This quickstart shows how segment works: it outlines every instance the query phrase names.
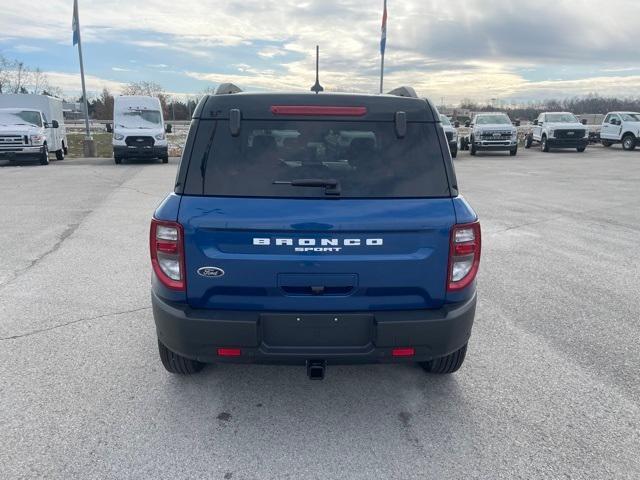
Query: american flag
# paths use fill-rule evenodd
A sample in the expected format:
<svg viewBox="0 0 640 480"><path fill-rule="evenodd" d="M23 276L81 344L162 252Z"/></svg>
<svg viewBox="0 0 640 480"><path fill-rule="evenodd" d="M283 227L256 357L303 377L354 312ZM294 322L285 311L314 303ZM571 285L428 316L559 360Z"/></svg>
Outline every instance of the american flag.
<svg viewBox="0 0 640 480"><path fill-rule="evenodd" d="M380 51L383 56L386 48L387 26L387 0L384 0L384 8L382 20L381 36L380 47Z"/></svg>

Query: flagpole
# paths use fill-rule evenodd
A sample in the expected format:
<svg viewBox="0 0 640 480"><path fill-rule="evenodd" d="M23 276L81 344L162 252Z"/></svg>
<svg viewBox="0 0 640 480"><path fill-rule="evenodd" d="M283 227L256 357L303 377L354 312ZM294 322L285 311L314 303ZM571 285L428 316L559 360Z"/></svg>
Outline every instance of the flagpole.
<svg viewBox="0 0 640 480"><path fill-rule="evenodd" d="M74 11L77 33L77 40L78 48L81 79L83 99L84 106L85 122L86 136L84 137L88 140L91 139L89 120L88 111L88 101L86 91L85 79L84 70L82 48L82 43L81 38L79 16L77 5L77 0L75 0L74 5Z"/></svg>
<svg viewBox="0 0 640 480"><path fill-rule="evenodd" d="M384 57L384 52L382 52L381 57L381 62L380 81L380 92L378 93L382 94L383 92L384 71L384 61L385 55Z"/></svg>
<svg viewBox="0 0 640 480"><path fill-rule="evenodd" d="M86 90L81 39L78 9L78 0L74 0L74 6L72 26L73 32L73 45L78 45L79 60L81 77L82 91L84 107L85 121L85 137L83 141L83 157L87 158L94 157L97 155L95 143L91 135L89 122L88 101Z"/></svg>
<svg viewBox="0 0 640 480"><path fill-rule="evenodd" d="M379 93L382 94L383 92L384 76L384 63L386 46L387 26L387 0L384 1L381 32L380 49L381 58L380 75L380 88Z"/></svg>

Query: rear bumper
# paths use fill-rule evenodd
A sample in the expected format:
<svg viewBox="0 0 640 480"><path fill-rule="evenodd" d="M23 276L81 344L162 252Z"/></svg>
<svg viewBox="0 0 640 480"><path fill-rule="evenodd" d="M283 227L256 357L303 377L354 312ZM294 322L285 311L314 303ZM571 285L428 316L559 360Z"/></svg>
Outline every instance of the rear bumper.
<svg viewBox="0 0 640 480"><path fill-rule="evenodd" d="M383 312L288 313L280 314L268 312L194 310L183 305L165 302L152 292L152 304L158 339L171 350L183 356L203 362L268 363L302 364L311 359L320 359L332 364L403 362L425 361L452 353L462 347L469 340L475 315L476 295L467 301L450 305L438 310L426 310ZM413 347L416 355L406 358L394 358L392 352L393 347ZM216 350L221 347L241 348L242 355L238 357L219 357Z"/></svg>
<svg viewBox="0 0 640 480"><path fill-rule="evenodd" d="M548 138L547 143L550 148L573 148L584 147L588 146L589 140L587 137L579 139L564 139Z"/></svg>
<svg viewBox="0 0 640 480"><path fill-rule="evenodd" d="M146 147L126 146L117 146L113 145L114 157L125 158L162 158L168 156L168 146L152 146Z"/></svg>

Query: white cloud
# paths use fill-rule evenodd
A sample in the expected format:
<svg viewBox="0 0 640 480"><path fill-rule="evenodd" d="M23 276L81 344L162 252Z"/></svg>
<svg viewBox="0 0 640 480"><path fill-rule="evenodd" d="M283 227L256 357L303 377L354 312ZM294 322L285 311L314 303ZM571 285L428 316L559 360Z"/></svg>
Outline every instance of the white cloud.
<svg viewBox="0 0 640 480"><path fill-rule="evenodd" d="M82 92L80 74L76 74L53 71L47 71L46 74L51 84L62 89L67 96L80 96ZM107 88L113 93L120 93L125 86L125 83L98 77L91 75L85 75L85 80L88 97L99 94L103 88Z"/></svg>
<svg viewBox="0 0 640 480"><path fill-rule="evenodd" d="M12 48L13 51L23 53L30 53L37 52L45 50L44 49L40 47L29 45L19 44Z"/></svg>

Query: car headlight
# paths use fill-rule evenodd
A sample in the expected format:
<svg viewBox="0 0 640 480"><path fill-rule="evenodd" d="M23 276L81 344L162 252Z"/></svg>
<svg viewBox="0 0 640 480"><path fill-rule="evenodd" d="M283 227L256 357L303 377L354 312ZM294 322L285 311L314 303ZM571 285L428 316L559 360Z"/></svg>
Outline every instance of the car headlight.
<svg viewBox="0 0 640 480"><path fill-rule="evenodd" d="M114 139L119 141L124 139L124 135L118 133L114 133L113 137Z"/></svg>
<svg viewBox="0 0 640 480"><path fill-rule="evenodd" d="M155 134L155 139L158 140L163 140L165 139L165 135L164 133L160 133L156 135Z"/></svg>
<svg viewBox="0 0 640 480"><path fill-rule="evenodd" d="M30 136L31 144L36 145L40 145L44 144L46 140L46 136L38 134L36 135L32 135Z"/></svg>
<svg viewBox="0 0 640 480"><path fill-rule="evenodd" d="M517 139L518 135L518 131L516 130L514 131L513 131L511 136L513 140Z"/></svg>
<svg viewBox="0 0 640 480"><path fill-rule="evenodd" d="M548 132L548 136L550 137L554 137L554 129L549 129Z"/></svg>

